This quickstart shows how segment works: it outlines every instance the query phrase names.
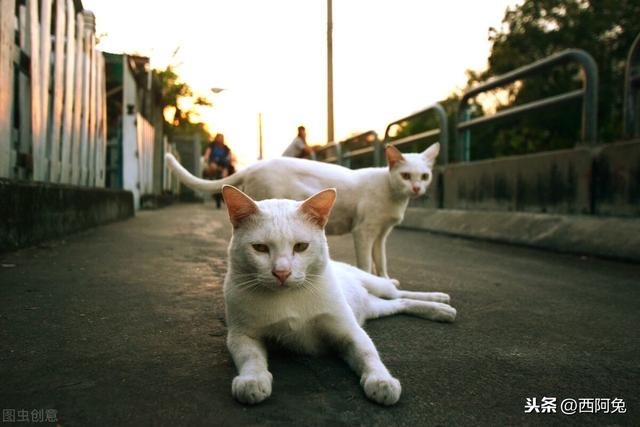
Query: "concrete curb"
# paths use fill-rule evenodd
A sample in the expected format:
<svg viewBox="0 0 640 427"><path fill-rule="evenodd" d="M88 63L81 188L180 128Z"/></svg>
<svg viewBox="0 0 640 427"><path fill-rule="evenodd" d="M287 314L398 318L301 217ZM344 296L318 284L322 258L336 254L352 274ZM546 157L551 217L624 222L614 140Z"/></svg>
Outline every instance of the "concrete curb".
<svg viewBox="0 0 640 427"><path fill-rule="evenodd" d="M399 227L423 230L450 235L521 245L555 251L635 262L640 262L640 219L584 216L576 215L560 215L514 212L474 211L418 208L408 208L404 220Z"/></svg>
<svg viewBox="0 0 640 427"><path fill-rule="evenodd" d="M158 209L166 207L178 202L179 200L179 196L172 194L167 193L156 195L157 194L143 195L140 197L140 201L141 209Z"/></svg>
<svg viewBox="0 0 640 427"><path fill-rule="evenodd" d="M61 237L70 233L106 223L128 218L134 216L133 194L129 191L83 187L35 182L0 179L0 252L13 250L47 240Z"/></svg>

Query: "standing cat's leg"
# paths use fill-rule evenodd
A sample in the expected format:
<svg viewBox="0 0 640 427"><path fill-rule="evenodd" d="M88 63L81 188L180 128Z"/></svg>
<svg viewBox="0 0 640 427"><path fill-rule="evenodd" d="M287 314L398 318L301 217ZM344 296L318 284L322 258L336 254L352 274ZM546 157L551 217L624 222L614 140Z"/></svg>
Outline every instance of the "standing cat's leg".
<svg viewBox="0 0 640 427"><path fill-rule="evenodd" d="M372 270L372 261L373 235L370 229L359 225L353 232L357 263L358 268L370 274Z"/></svg>
<svg viewBox="0 0 640 427"><path fill-rule="evenodd" d="M450 299L449 294L438 292L421 292L398 290L393 280L375 276L374 275L361 272L357 272L363 287L371 294L380 298L393 299L401 298L445 303L449 303Z"/></svg>
<svg viewBox="0 0 640 427"><path fill-rule="evenodd" d="M435 321L444 322L454 322L457 313L455 309L447 304L430 301L423 301L403 298L387 300L379 298L370 294L367 301L367 311L365 315L368 320L400 313L404 313L413 315Z"/></svg>
<svg viewBox="0 0 640 427"><path fill-rule="evenodd" d="M272 388L272 374L268 371L267 362L267 354L266 349L263 343L245 335L229 332L227 339L227 346L231 354L238 371L239 375L234 378L232 384L232 396L242 403L254 404L262 401L270 396Z"/></svg>
<svg viewBox="0 0 640 427"><path fill-rule="evenodd" d="M389 278L387 268L386 245L386 240L392 229L392 227L389 227L382 230L382 231L376 239L373 245L373 261L375 265L377 274L379 277Z"/></svg>

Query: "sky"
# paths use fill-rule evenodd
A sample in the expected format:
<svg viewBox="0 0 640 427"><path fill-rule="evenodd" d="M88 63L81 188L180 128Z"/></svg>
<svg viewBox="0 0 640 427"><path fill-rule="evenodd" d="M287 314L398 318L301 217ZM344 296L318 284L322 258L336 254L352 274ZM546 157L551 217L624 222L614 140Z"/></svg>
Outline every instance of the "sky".
<svg viewBox="0 0 640 427"><path fill-rule="evenodd" d="M117 53L132 53L149 56L153 68L163 68L170 64L177 65L177 73L200 95L206 95L214 107L201 109L201 117L213 133L222 132L242 165L254 161L258 154L258 113L262 114L264 150L265 158L279 156L295 136L297 125L305 125L309 144L327 143L327 19L326 0L183 0L179 2L163 0L83 0L84 8L95 12L100 50ZM466 84L465 69L485 70L490 47L488 27L500 27L506 8L517 4L518 0L451 0L444 2L428 0L333 0L333 54L335 139L339 141L372 129L382 135L387 124L422 109ZM215 95L210 88L225 89Z"/></svg>

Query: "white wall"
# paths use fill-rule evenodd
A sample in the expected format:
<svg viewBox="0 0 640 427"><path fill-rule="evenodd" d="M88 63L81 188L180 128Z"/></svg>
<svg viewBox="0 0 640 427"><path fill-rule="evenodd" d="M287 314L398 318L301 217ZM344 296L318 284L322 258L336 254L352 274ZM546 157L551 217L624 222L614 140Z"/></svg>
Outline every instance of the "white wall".
<svg viewBox="0 0 640 427"><path fill-rule="evenodd" d="M139 112L139 107L136 103L137 97L137 83L128 65L127 55L123 55L123 130L122 149L123 171L123 188L133 192L135 209L140 209L140 196L153 193L153 164L154 142L154 127Z"/></svg>
<svg viewBox="0 0 640 427"><path fill-rule="evenodd" d="M122 139L122 158L123 188L132 192L134 196L134 205L137 210L140 206L139 169L138 149L136 123L137 112L136 97L136 82L127 62L128 62L127 56L123 54L123 109L122 124L123 128ZM132 115L130 113L130 105L133 105Z"/></svg>

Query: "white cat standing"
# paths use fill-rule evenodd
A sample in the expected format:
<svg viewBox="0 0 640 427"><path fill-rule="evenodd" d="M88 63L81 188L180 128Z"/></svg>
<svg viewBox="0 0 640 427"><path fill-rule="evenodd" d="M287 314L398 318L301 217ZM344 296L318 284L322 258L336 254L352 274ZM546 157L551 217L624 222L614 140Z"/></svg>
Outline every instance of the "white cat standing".
<svg viewBox="0 0 640 427"><path fill-rule="evenodd" d="M222 190L233 228L233 233L228 252L228 269L224 284L224 292L228 331L227 344L238 371L232 383L232 395L241 403L256 404L270 396L272 388L272 375L268 370L266 342L275 342L291 350L312 354L332 349L337 351L357 374L367 397L380 404L389 405L396 403L401 395L401 386L383 364L373 343L361 326L366 320L398 313L407 313L437 321L450 322L455 319L456 310L448 305L449 296L442 293L399 291L392 280L375 276L343 263L330 260L324 229L336 197L335 189L324 190L302 202L287 200L266 200L255 202L235 187L225 186Z"/></svg>
<svg viewBox="0 0 640 427"><path fill-rule="evenodd" d="M386 149L388 168L381 167L352 170L341 166L301 159L283 157L258 162L227 178L215 181L202 180L192 175L170 154L166 155L167 162L184 184L198 190L219 193L224 185L233 185L238 187L256 200L269 199L285 199L302 200L323 189L331 187L336 188L340 195L326 229L326 234L353 234L358 268L371 273L375 264L375 274L388 278L386 250L386 240L393 227L402 221L410 199L424 195L432 179L432 169L440 149L439 143L435 143L422 153L403 154L390 144Z"/></svg>

